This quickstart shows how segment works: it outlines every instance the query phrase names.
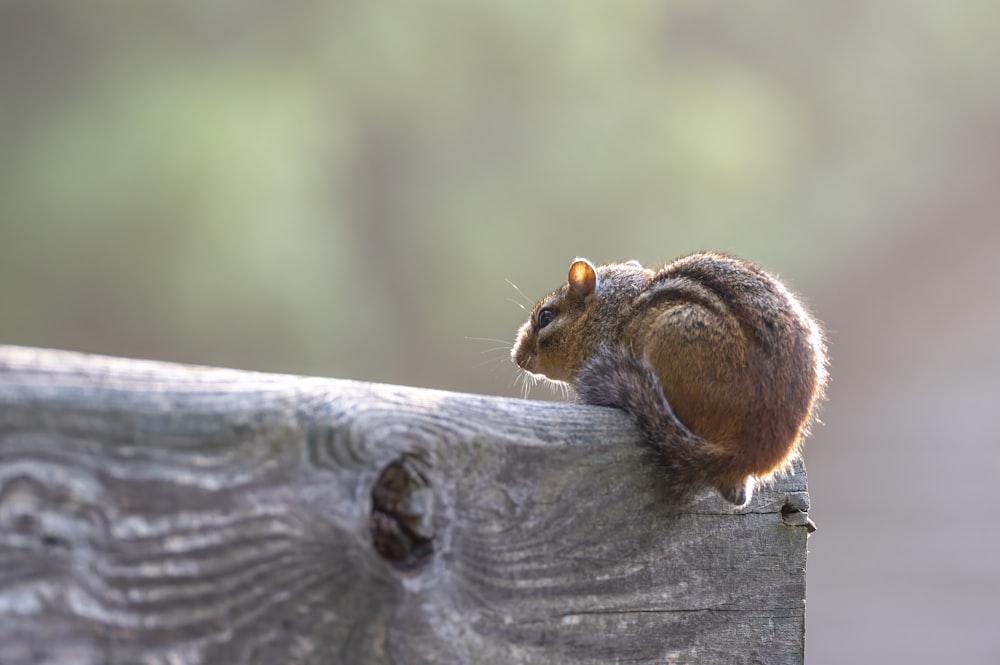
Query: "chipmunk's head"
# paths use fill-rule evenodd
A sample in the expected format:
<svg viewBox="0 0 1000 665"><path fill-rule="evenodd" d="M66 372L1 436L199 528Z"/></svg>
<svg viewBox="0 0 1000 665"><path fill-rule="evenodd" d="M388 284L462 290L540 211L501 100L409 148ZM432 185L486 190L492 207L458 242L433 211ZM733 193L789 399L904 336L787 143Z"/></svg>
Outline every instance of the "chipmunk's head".
<svg viewBox="0 0 1000 665"><path fill-rule="evenodd" d="M593 309L597 288L597 270L590 262L579 258L570 267L567 283L547 295L535 304L528 321L523 324L518 332L511 356L514 363L521 369L554 381L569 382L581 363L579 348L588 308Z"/></svg>
<svg viewBox="0 0 1000 665"><path fill-rule="evenodd" d="M566 283L540 300L533 308L530 318L519 329L511 354L512 361L521 369L552 381L572 382L576 372L598 345L608 343L617 318L605 310L619 310L653 274L636 262L610 264L595 266L585 259L576 259L570 266Z"/></svg>

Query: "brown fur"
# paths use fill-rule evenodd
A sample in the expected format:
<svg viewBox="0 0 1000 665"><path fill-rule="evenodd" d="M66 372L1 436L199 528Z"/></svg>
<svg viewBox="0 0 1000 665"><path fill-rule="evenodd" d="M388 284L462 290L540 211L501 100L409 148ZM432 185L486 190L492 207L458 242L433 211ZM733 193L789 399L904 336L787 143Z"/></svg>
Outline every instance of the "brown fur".
<svg viewBox="0 0 1000 665"><path fill-rule="evenodd" d="M525 371L573 384L584 403L621 407L637 418L647 440L669 472L670 482L679 497L706 483L719 489L728 500L741 505L747 501L754 479L766 479L783 468L798 449L825 386L825 351L819 326L780 282L750 262L723 254L704 252L682 257L654 271L633 262L595 267L584 261L573 262L567 283L541 300L519 332L511 357Z"/></svg>

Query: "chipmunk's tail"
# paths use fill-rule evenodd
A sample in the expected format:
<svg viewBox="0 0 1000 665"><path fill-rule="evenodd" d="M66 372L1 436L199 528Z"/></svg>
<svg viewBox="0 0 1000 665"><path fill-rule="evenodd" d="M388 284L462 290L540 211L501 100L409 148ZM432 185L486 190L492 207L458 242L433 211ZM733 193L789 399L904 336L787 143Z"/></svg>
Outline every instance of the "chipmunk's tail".
<svg viewBox="0 0 1000 665"><path fill-rule="evenodd" d="M668 495L679 502L687 501L699 490L706 486L715 486L727 500L739 506L748 504L752 490L752 481L746 479L719 481L732 461L721 456L718 450L690 430L677 418L665 396L656 373L645 358L621 348L613 349L602 346L577 373L575 383L576 391L584 403L623 409L636 419L646 444L652 449L665 472L665 489Z"/></svg>

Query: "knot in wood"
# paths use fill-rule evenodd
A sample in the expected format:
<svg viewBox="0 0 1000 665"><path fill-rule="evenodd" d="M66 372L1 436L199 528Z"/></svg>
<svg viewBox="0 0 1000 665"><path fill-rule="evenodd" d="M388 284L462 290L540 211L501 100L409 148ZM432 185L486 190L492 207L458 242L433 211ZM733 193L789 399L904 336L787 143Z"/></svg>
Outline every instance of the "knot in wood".
<svg viewBox="0 0 1000 665"><path fill-rule="evenodd" d="M425 459L419 454L407 453L390 463L381 473L372 490L372 512L370 520L370 528L374 549L397 570L408 573L415 572L429 561L434 552L434 533L432 521L433 495L425 470L427 465Z"/></svg>

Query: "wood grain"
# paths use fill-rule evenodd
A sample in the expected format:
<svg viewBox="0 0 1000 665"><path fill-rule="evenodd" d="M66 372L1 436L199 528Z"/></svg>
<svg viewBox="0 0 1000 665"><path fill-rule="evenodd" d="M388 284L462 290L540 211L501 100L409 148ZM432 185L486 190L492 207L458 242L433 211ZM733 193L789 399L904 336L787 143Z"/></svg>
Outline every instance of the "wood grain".
<svg viewBox="0 0 1000 665"><path fill-rule="evenodd" d="M802 663L808 495L802 466L755 497L749 509L737 512L709 492L681 510L666 504L657 491L657 474L627 417L613 410L324 379L243 372L16 347L0 347L0 664L12 663ZM425 538L431 551L404 566L382 557L373 543L373 527L391 546L400 530Z"/></svg>

